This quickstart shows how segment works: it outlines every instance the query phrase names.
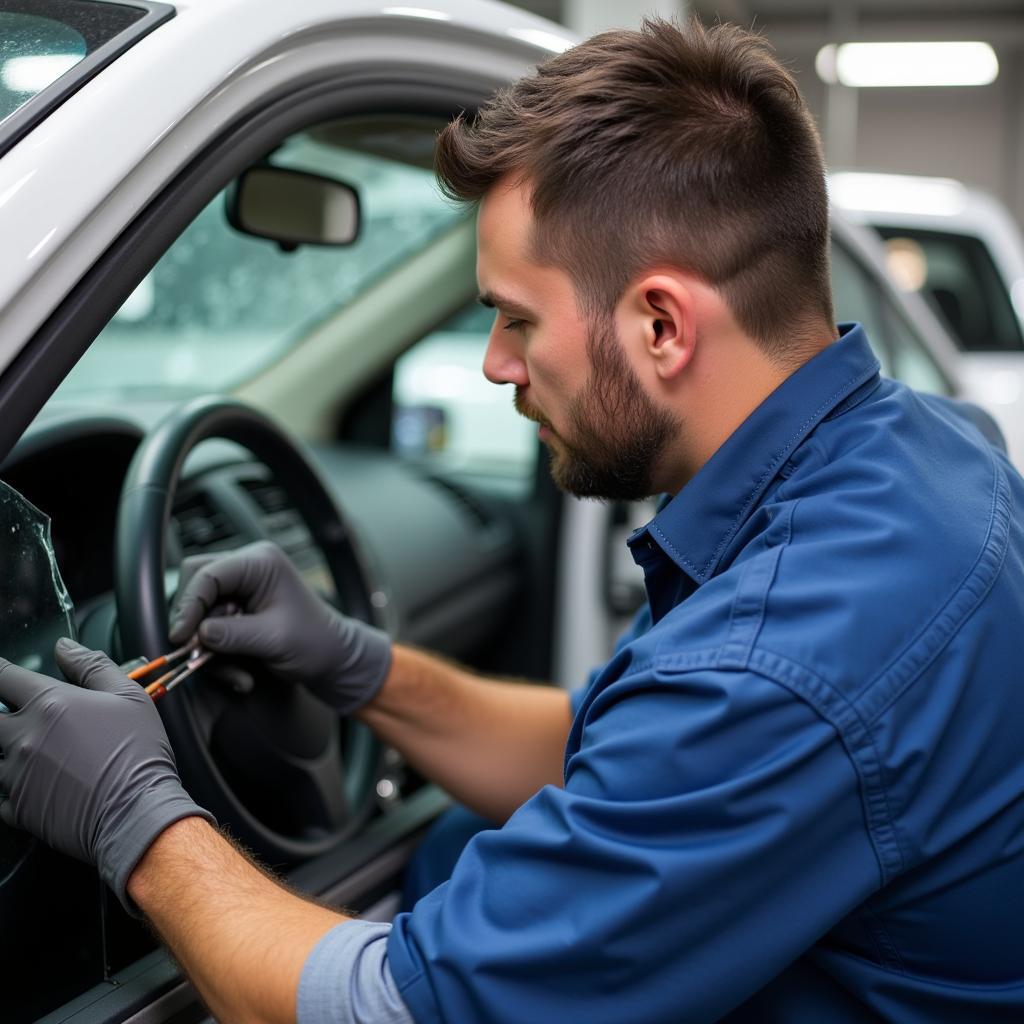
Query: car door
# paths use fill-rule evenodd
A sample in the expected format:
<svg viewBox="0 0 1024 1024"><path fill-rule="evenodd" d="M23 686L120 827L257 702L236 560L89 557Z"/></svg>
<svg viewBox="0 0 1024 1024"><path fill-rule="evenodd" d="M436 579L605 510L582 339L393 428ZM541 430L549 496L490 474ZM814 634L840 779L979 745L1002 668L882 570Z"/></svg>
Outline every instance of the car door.
<svg viewBox="0 0 1024 1024"><path fill-rule="evenodd" d="M7 363L0 381L0 444L9 455L3 474L34 490L71 525L83 517L68 514L72 498L84 506L106 508L91 535L61 525L62 537L77 537L68 559L80 566L85 545L109 550L114 510L109 491L164 398L110 390L96 406L78 395L59 409L49 400L101 332L118 330L146 307L145 279L237 174L309 126L384 113L446 117L475 104L537 56L537 47L511 40L486 24L485 11L474 12L475 23L425 41L422 22L378 17L347 24L341 16L324 13L321 33L293 34L294 20L263 4L262 25L238 27L242 36L258 37L242 66L222 54L223 80L204 80L205 93L153 145L132 135L134 112L117 125L95 119L104 99L145 80L155 96L153 116L159 119L173 61L168 53L147 80L142 57L125 69L124 80L84 88L51 116L61 116L40 149L63 144L65 173L79 145L90 161L89 127L113 144L111 166L83 181L73 204L63 189L51 198L68 221L37 251L45 272L27 262L3 305ZM20 837L5 833L0 840L16 862L0 885L5 936L25 951L5 988L3 1019L30 1020L45 1012L53 1021L192 1020L203 1016L174 966L139 925L120 915L93 872L35 847L22 866ZM357 841L335 855L289 868L293 884L360 909L371 909L386 894L419 832L444 805L444 796L421 785L385 754L377 811ZM344 462L350 470L429 511L445 538L473 513L451 488L399 473L371 455ZM474 536L474 559L497 558L530 535L528 512L515 524L507 507L485 512L497 526ZM214 12L183 9L171 23L182 55L190 51L184 22L195 13L192 63L223 37L223 6ZM470 633L459 624L474 621L471 602L447 621L402 613L424 636L450 637L457 653ZM106 591L83 602L94 628L111 630L112 622L97 611ZM394 358L385 352L360 364L353 376L379 374ZM110 374L141 354L128 342L102 372ZM281 514L254 491L259 523ZM180 540L188 510L176 510L171 527ZM489 600L505 602L506 590L492 587L500 573L491 572ZM337 438L326 437L325 458L338 456ZM75 473L76 486L62 492L55 483ZM410 785L409 801L395 801L394 792ZM211 521L204 511L196 519L207 536ZM183 368L171 366L159 370L162 381ZM54 168L49 164L38 172L53 183ZM40 911L51 897L61 913ZM232 362L254 354L243 346ZM511 630L506 630L509 652L516 648ZM439 319L455 310L425 311ZM17 146L8 156L29 160Z"/></svg>

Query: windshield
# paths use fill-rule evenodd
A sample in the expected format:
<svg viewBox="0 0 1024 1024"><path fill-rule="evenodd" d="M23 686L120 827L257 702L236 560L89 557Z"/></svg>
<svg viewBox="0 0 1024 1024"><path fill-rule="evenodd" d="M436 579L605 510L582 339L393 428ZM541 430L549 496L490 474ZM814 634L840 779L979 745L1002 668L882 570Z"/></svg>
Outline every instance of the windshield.
<svg viewBox="0 0 1024 1024"><path fill-rule="evenodd" d="M268 367L322 326L398 264L404 262L465 215L439 194L431 169L337 144L337 134L325 129L293 137L271 156L271 163L333 177L355 187L360 197L362 227L356 243L346 246L302 246L290 251L276 242L244 235L228 224L224 194L218 195L180 236L114 316L54 396L57 400L80 396L164 395L178 397L200 392L228 391ZM434 137L420 126L416 135L432 147ZM388 148L380 130L376 137L378 153Z"/></svg>

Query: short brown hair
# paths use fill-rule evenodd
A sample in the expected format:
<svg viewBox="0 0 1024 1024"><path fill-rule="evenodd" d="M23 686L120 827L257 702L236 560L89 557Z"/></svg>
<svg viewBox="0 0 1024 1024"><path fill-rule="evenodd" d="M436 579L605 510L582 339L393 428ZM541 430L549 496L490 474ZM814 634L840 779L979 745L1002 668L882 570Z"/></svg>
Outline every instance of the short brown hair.
<svg viewBox="0 0 1024 1024"><path fill-rule="evenodd" d="M534 255L541 262L564 268L574 280L583 309L593 315L609 315L633 277L663 263L692 271L720 291L740 325L772 355L785 359L801 341L801 327L823 319L832 324L827 201L819 133L794 81L762 37L727 23L706 28L695 18L682 24L647 18L640 31L603 32L540 65L536 72L497 94L469 121L461 114L439 136L435 166L444 193L460 201L478 201L508 173L529 184L535 224Z"/></svg>

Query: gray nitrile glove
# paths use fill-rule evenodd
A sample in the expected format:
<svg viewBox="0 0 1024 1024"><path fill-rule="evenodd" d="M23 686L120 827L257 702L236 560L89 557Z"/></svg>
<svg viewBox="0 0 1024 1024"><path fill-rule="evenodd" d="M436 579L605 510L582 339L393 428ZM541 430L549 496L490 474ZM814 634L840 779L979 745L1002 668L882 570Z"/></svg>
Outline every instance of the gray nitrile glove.
<svg viewBox="0 0 1024 1024"><path fill-rule="evenodd" d="M0 714L0 818L9 825L25 829L58 851L98 866L101 877L130 912L138 913L126 890L127 880L149 846L168 826L185 817L200 816L214 822L213 816L194 803L180 783L169 742L154 703L139 684L130 680L103 654L62 638L54 648L59 667L73 684L62 682L0 659L0 699L13 711Z"/></svg>
<svg viewBox="0 0 1024 1024"><path fill-rule="evenodd" d="M381 688L391 666L391 643L386 633L336 612L306 585L282 549L267 541L254 543L213 561L204 558L197 569L193 560L185 560L181 574L187 581L176 602L170 633L171 642L182 645L198 630L200 642L211 651L260 658L279 678L301 685L342 714L350 714L369 702ZM241 605L242 615L216 615L216 610L229 602Z"/></svg>

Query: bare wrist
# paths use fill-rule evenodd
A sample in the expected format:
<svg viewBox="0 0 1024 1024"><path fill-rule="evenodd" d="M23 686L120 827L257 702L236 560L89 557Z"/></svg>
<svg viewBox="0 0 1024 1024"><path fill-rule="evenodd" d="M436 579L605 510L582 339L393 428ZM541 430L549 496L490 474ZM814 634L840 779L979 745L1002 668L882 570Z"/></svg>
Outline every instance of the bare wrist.
<svg viewBox="0 0 1024 1024"><path fill-rule="evenodd" d="M182 849L193 846L203 833L216 834L210 823L200 816L190 816L176 821L157 836L140 859L129 877L126 887L129 896L142 911L147 912L147 903L157 888L154 883L161 873L161 867L167 860L180 858Z"/></svg>

